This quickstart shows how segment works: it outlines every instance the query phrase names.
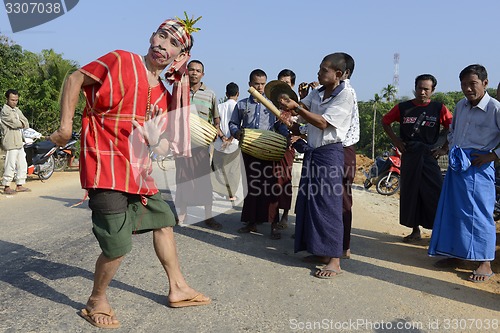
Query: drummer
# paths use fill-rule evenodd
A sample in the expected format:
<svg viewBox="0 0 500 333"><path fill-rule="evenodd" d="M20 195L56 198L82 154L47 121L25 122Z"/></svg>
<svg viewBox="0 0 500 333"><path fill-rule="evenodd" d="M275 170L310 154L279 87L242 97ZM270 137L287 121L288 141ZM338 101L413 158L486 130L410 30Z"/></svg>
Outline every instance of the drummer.
<svg viewBox="0 0 500 333"><path fill-rule="evenodd" d="M244 200L241 217L241 221L246 224L237 231L241 233L257 232L257 225L266 222L271 222L271 239L280 239L281 235L277 226L279 216L277 205L272 203L277 202L277 197L273 192L273 187L277 180L273 172L273 162L264 160L242 153L246 175L246 185L248 193ZM243 129L247 128L252 129L274 130L286 137L290 136L286 126L282 123L277 121L276 116L263 105L256 100L252 95L237 102L231 117L229 124L230 131L232 136L239 140ZM264 94L264 89L267 79L266 73L260 69L255 69L250 73L249 82L249 86L257 90L260 94Z"/></svg>

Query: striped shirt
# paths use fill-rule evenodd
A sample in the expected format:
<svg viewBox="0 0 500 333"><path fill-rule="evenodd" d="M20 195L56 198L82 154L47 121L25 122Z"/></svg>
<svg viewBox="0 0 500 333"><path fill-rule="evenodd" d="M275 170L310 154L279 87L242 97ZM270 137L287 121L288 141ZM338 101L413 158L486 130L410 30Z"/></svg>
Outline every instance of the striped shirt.
<svg viewBox="0 0 500 333"><path fill-rule="evenodd" d="M198 114L201 118L213 124L215 118L219 118L218 108L217 107L216 95L212 90L208 89L206 85L202 83L200 87L197 91L190 90L191 100L191 105L195 106Z"/></svg>
<svg viewBox="0 0 500 333"><path fill-rule="evenodd" d="M93 188L108 189L134 194L149 195L156 194L158 190L151 175L151 162L148 157L148 149L142 138L131 135L134 129L131 120L135 119L142 125L145 120L148 101L153 105L157 105L165 111L170 100L170 94L162 83L152 87L148 98L149 87L146 68L142 56L128 52L119 50L111 52L92 62L82 67L79 71L99 82L83 88L86 101L82 122L82 132L80 162L80 176L82 188L89 189Z"/></svg>

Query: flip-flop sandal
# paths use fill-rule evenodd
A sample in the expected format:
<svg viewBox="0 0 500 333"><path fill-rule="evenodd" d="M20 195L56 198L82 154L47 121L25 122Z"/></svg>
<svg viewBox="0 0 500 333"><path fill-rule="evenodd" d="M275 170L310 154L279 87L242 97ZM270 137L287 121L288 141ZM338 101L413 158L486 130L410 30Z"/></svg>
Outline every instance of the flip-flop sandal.
<svg viewBox="0 0 500 333"><path fill-rule="evenodd" d="M326 269L322 268L324 269L320 269L313 275L316 277L322 279L331 279L336 277L343 273L343 271L334 270L330 269ZM333 275L320 275L320 273L326 273L336 273Z"/></svg>
<svg viewBox="0 0 500 333"><path fill-rule="evenodd" d="M117 321L116 323L108 324L102 324L95 321L91 318L95 315L102 315L110 318L115 316L114 311L112 310L108 311L110 312L96 311L89 311L86 309L82 309L78 314L87 321L94 326L98 327L99 328L111 329L115 329L120 327L120 323Z"/></svg>
<svg viewBox="0 0 500 333"><path fill-rule="evenodd" d="M490 278L494 276L495 275L492 271L490 274L477 273L475 269L472 273L472 275L467 278L468 281L476 283L482 283L487 282ZM484 277L484 279L482 280L477 280L478 277Z"/></svg>
<svg viewBox="0 0 500 333"><path fill-rule="evenodd" d="M285 222L278 222L276 225L276 229L280 230L284 230L288 228L288 224Z"/></svg>
<svg viewBox="0 0 500 333"><path fill-rule="evenodd" d="M211 299L207 297L202 294L199 294L194 297L190 299L174 302L169 302L169 307L173 308L177 308L193 306L207 305L211 303ZM205 297L205 299L202 298Z"/></svg>
<svg viewBox="0 0 500 333"><path fill-rule="evenodd" d="M8 195L12 195L17 194L17 191L13 189L9 188L5 189L4 188L3 194Z"/></svg>
<svg viewBox="0 0 500 333"><path fill-rule="evenodd" d="M277 228L273 229L272 229L270 238L273 240L277 240L281 239L281 234L278 230Z"/></svg>

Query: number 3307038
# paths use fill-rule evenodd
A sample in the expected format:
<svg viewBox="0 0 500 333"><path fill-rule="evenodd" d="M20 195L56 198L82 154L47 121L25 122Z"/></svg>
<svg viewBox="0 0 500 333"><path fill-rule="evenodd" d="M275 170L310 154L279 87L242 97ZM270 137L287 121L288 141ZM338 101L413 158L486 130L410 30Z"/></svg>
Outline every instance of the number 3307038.
<svg viewBox="0 0 500 333"><path fill-rule="evenodd" d="M61 4L58 2L53 3L31 2L14 2L10 3L8 1L5 5L7 14L50 14L54 13L57 14L62 11Z"/></svg>

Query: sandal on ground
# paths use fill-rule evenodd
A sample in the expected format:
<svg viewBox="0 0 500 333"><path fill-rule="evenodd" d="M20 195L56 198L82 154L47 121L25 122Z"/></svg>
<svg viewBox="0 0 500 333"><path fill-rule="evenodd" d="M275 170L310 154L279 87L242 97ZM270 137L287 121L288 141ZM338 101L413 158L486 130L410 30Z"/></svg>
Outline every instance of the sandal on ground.
<svg viewBox="0 0 500 333"><path fill-rule="evenodd" d="M257 228L255 224L250 224L252 225L246 225L243 227L237 230L238 233L246 233L257 232Z"/></svg>
<svg viewBox="0 0 500 333"><path fill-rule="evenodd" d="M31 192L31 189L23 186L17 186L16 188L16 192Z"/></svg>
<svg viewBox="0 0 500 333"><path fill-rule="evenodd" d="M277 240L281 239L281 233L280 233L278 228L273 228L271 231L271 236L269 237L273 240Z"/></svg>
<svg viewBox="0 0 500 333"><path fill-rule="evenodd" d="M118 320L117 321L114 313L112 309L108 312L98 311L90 311L86 309L82 309L78 314L87 321L94 326L95 326L99 328L111 329L115 329L120 327L120 324ZM105 324L99 323L94 320L94 316L97 316L95 315L99 315L108 317L112 319L116 322L109 324Z"/></svg>
<svg viewBox="0 0 500 333"><path fill-rule="evenodd" d="M316 277L322 279L330 279L336 277L344 272L340 270L327 269L323 268L324 269L320 269L313 275Z"/></svg>
<svg viewBox="0 0 500 333"><path fill-rule="evenodd" d="M183 300L174 302L169 302L169 307L174 308L180 308L184 307L195 306L206 305L211 304L211 299L208 297L202 294L197 294L196 296L190 299Z"/></svg>
<svg viewBox="0 0 500 333"><path fill-rule="evenodd" d="M17 193L16 190L12 189L9 187L8 187L4 189L3 194L8 195L12 195Z"/></svg>
<svg viewBox="0 0 500 333"><path fill-rule="evenodd" d="M220 223L216 222L214 218L209 218L204 221L206 226L210 228L211 229L216 230L220 230L222 229L222 225Z"/></svg>
<svg viewBox="0 0 500 333"><path fill-rule="evenodd" d="M405 237L404 237L402 241L405 243L409 243L419 241L422 239L420 234L411 234Z"/></svg>
<svg viewBox="0 0 500 333"><path fill-rule="evenodd" d="M494 273L492 272L488 274L478 273L474 270L471 275L467 278L467 280L475 283L482 283L487 282L490 278L494 276Z"/></svg>
<svg viewBox="0 0 500 333"><path fill-rule="evenodd" d="M287 222L281 221L276 224L276 229L280 230L284 230L288 228L288 226Z"/></svg>

